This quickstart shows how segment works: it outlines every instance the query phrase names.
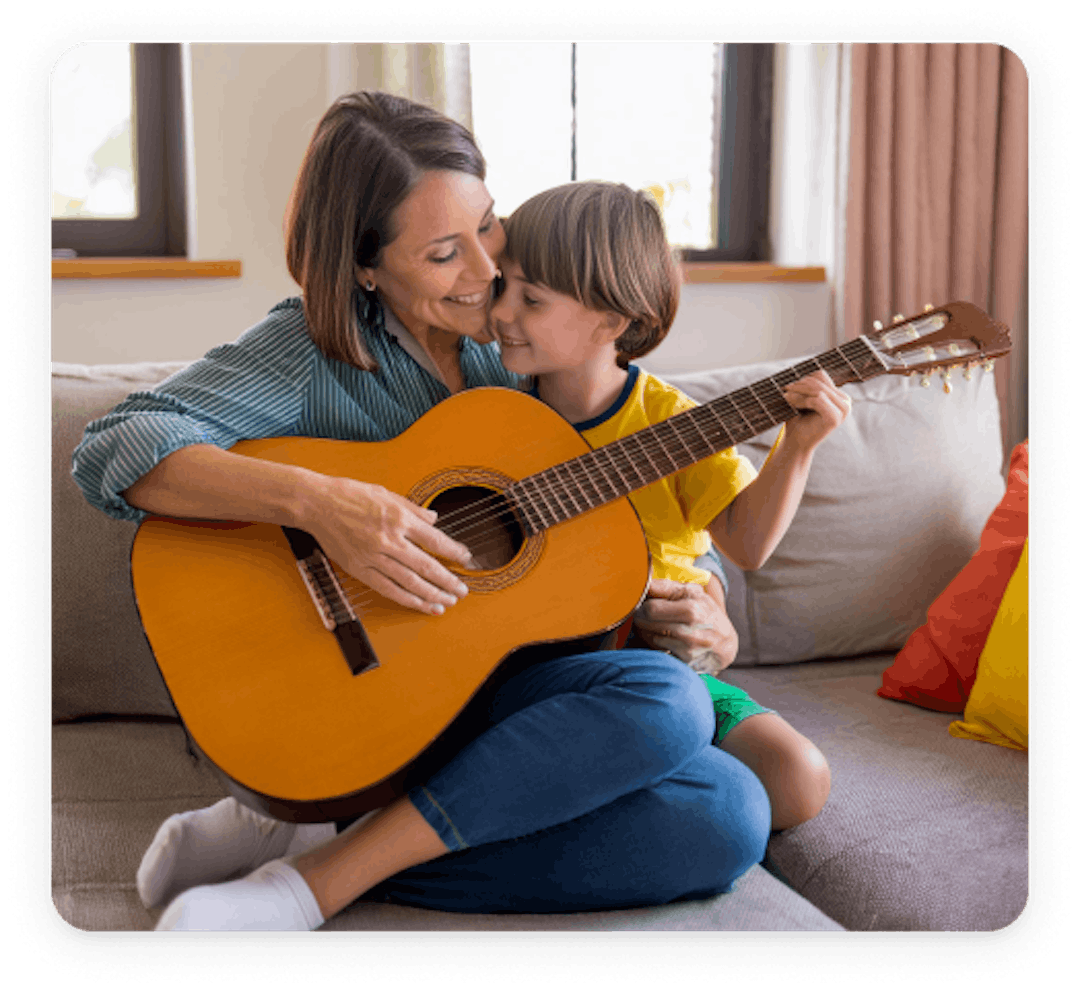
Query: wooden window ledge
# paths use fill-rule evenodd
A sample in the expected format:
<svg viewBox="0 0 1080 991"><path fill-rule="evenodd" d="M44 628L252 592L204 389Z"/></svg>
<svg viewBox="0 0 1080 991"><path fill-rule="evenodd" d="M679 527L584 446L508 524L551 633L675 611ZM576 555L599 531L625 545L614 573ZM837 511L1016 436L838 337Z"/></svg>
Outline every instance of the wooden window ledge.
<svg viewBox="0 0 1080 991"><path fill-rule="evenodd" d="M826 281L825 268L818 266L780 266L770 262L682 262L684 283L822 283Z"/></svg>
<svg viewBox="0 0 1080 991"><path fill-rule="evenodd" d="M240 260L192 260L181 258L133 258L84 258L52 260L52 277L64 279L121 278L239 278L243 272ZM825 268L818 266L781 266L768 262L683 262L682 267L685 283L821 283L826 281Z"/></svg>
<svg viewBox="0 0 1080 991"><path fill-rule="evenodd" d="M52 278L57 279L139 278L143 279L208 278L239 278L243 272L241 260L190 260L185 258L159 257L102 257L96 258L52 259Z"/></svg>

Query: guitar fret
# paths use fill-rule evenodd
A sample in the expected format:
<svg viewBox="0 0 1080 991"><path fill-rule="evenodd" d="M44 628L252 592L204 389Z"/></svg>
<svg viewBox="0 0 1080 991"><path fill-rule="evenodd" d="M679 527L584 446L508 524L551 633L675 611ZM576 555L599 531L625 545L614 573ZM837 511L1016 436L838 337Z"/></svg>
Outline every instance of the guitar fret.
<svg viewBox="0 0 1080 991"><path fill-rule="evenodd" d="M590 508L587 500L583 500L584 504L584 509L579 504L570 483L577 484L568 465L563 464L557 467L564 477L559 477L564 488L566 495L573 504L577 515L586 509ZM584 494L578 485L578 492L584 497Z"/></svg>
<svg viewBox="0 0 1080 991"><path fill-rule="evenodd" d="M596 460L594 454L591 453L580 457L569 463L578 469L578 476L592 488L592 494L588 493L579 481L579 485L588 505L592 508L603 504L607 501L590 469L591 462Z"/></svg>
<svg viewBox="0 0 1080 991"><path fill-rule="evenodd" d="M526 478L518 482L514 487L516 491L516 501L528 525L536 534L543 530L545 525L543 517L527 489L530 479Z"/></svg>
<svg viewBox="0 0 1080 991"><path fill-rule="evenodd" d="M722 448L717 447L713 447L713 444L697 422L697 418L693 416L687 416L687 422L696 430L711 453ZM728 447L732 446L734 442L731 435L723 421L718 418L710 406L708 410L714 417L718 419L720 426L729 441ZM705 410L705 407L700 408Z"/></svg>
<svg viewBox="0 0 1080 991"><path fill-rule="evenodd" d="M562 522L563 501L559 497L559 484L557 474L557 466L540 473L537 477L537 486L546 504L549 508L553 519L556 523Z"/></svg>
<svg viewBox="0 0 1080 991"><path fill-rule="evenodd" d="M553 525L559 521L557 513L553 510L545 492L542 474L538 474L531 477L532 486L538 499L537 505L542 511L541 515L545 522L545 528Z"/></svg>
<svg viewBox="0 0 1080 991"><path fill-rule="evenodd" d="M640 433L633 435L636 444L650 466L656 474L656 478L662 478L670 472L662 470L658 464L654 461L646 444L644 439ZM665 454L672 465L672 470L677 470L679 466L678 463L661 449L657 449L654 453L661 454Z"/></svg>
<svg viewBox="0 0 1080 991"><path fill-rule="evenodd" d="M591 476L585 458L579 458L571 462L571 472L581 493L587 507L592 508L604 504L596 485Z"/></svg>
<svg viewBox="0 0 1080 991"><path fill-rule="evenodd" d="M680 421L675 417L663 422L667 425L669 431L682 446L686 450L689 460L686 465L692 464L704 457L708 456L709 451L702 455L700 455L692 449L690 445L683 436L679 428L681 426Z"/></svg>
<svg viewBox="0 0 1080 991"><path fill-rule="evenodd" d="M768 409L754 390L753 384L749 384L746 389L749 393L758 404L769 419L771 425L773 421L773 417Z"/></svg>
<svg viewBox="0 0 1080 991"><path fill-rule="evenodd" d="M740 408L735 403L731 397L729 396L723 398L728 404L742 419L748 428L753 431L753 425L742 412Z"/></svg>
<svg viewBox="0 0 1080 991"><path fill-rule="evenodd" d="M625 494L633 490L635 486L630 483L628 479L624 476L612 452L612 448L617 448L618 444L612 444L599 450L607 457L610 464L621 484L620 494Z"/></svg>
<svg viewBox="0 0 1080 991"><path fill-rule="evenodd" d="M739 437L739 433L729 428L724 418L719 411L718 406L720 400L716 400L701 408L707 411L716 421L719 426L731 440L732 444L736 443Z"/></svg>

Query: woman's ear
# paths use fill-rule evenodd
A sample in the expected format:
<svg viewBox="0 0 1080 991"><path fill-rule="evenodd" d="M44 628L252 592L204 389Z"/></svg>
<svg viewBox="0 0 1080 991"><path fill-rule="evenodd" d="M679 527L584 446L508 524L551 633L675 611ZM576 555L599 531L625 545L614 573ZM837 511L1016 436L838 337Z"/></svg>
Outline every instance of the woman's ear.
<svg viewBox="0 0 1080 991"><path fill-rule="evenodd" d="M376 288L375 277L375 270L369 267L365 268L358 265L355 267L356 279L360 286L370 293Z"/></svg>

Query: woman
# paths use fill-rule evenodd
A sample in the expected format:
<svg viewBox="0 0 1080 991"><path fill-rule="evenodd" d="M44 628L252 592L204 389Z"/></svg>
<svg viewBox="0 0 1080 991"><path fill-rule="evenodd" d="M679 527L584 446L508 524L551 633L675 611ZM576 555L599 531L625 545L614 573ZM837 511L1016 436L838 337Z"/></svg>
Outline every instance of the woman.
<svg viewBox="0 0 1080 991"><path fill-rule="evenodd" d="M434 528L435 514L377 486L232 454L226 449L241 438L290 434L378 441L395 436L435 403L464 387L515 384L488 340L487 311L503 236L485 185L483 159L466 129L430 110L386 94L360 93L338 99L320 122L303 164L288 218L287 260L305 298L278 305L265 320L149 393L137 393L89 428L75 456L75 477L92 503L120 518L139 520L145 513L274 523L308 530L345 570L401 605L439 615L467 591L436 556L465 566L470 552ZM150 905L173 899L158 929L312 929L362 894L455 911L569 911L655 904L724 891L764 853L770 812L762 785L744 765L709 745L714 727L709 696L687 665L656 651L629 650L554 659L502 680L490 709L488 727L418 788L330 839L292 831L227 802L164 826L140 870L140 891ZM660 582L638 624L647 636L661 636L683 656L732 654L732 633L719 604L692 590ZM242 867L253 872L239 881L211 885Z"/></svg>

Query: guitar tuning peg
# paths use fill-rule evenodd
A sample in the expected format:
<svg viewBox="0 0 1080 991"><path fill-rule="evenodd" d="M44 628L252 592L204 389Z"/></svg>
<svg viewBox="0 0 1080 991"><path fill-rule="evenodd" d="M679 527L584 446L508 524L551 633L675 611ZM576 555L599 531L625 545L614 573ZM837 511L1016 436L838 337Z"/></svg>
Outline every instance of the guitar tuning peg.
<svg viewBox="0 0 1080 991"><path fill-rule="evenodd" d="M875 331L879 331L883 330L883 325L882 321L878 320L874 320L872 326Z"/></svg>
<svg viewBox="0 0 1080 991"><path fill-rule="evenodd" d="M904 314L900 313L896 313L892 318L892 323L898 323L902 322L905 318Z"/></svg>
<svg viewBox="0 0 1080 991"><path fill-rule="evenodd" d="M926 303L923 308L923 312L931 312L934 308L934 304L930 303Z"/></svg>

